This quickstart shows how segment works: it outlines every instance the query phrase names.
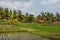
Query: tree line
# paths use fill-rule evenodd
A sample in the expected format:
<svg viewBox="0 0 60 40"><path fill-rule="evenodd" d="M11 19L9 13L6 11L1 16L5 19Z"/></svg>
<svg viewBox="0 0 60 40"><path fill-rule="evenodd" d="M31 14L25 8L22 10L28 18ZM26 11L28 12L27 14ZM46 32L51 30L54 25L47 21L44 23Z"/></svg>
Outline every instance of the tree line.
<svg viewBox="0 0 60 40"><path fill-rule="evenodd" d="M33 14L25 13L27 14L23 15L21 10L12 10L14 11L7 9L9 8L1 8L0 6L0 20L7 20L9 22L7 23L13 24L11 23L17 22L30 23L47 23L60 22L60 13L58 12L57 12L54 14L50 12L40 12L40 14L35 17Z"/></svg>

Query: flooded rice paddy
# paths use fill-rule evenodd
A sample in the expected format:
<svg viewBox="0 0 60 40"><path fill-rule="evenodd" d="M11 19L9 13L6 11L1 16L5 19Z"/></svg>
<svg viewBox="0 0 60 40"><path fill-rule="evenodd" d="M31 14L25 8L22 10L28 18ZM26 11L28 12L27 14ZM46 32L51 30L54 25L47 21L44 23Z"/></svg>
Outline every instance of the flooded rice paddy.
<svg viewBox="0 0 60 40"><path fill-rule="evenodd" d="M41 37L41 36L34 35L29 33L0 33L0 40L49 40L49 39Z"/></svg>

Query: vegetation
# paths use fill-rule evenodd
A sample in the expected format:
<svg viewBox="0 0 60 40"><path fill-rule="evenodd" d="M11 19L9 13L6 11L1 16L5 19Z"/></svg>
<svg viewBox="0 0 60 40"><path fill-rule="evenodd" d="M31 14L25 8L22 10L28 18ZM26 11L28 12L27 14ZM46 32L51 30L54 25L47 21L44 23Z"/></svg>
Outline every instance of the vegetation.
<svg viewBox="0 0 60 40"><path fill-rule="evenodd" d="M55 36L60 36L60 24L59 26L60 22L60 15L57 11L55 14L48 12L40 12L40 14L36 16L35 16L32 14L26 13L24 16L23 13L22 14L21 10L12 10L14 11L7 9L9 8L1 8L0 6L0 33L11 32L27 32L35 34L46 37ZM10 25L7 24L12 24Z"/></svg>
<svg viewBox="0 0 60 40"><path fill-rule="evenodd" d="M29 33L40 36L50 38L55 39L53 40L59 39L60 40L60 25L58 24L42 24L30 23L15 23L12 25L10 25L4 24L4 26L2 22L2 26L0 23L0 33L17 33L24 32L25 34L25 32ZM55 36L56 36L56 37L55 38Z"/></svg>
<svg viewBox="0 0 60 40"><path fill-rule="evenodd" d="M12 23L17 22L30 23L52 23L56 22L59 23L60 21L60 15L57 11L55 14L48 12L40 12L40 14L35 17L33 14L26 13L26 15L22 15L24 14L20 11L22 10L12 10L14 11L7 9L9 8L1 8L0 6L0 20L4 20L9 22L6 23L10 24L14 24Z"/></svg>

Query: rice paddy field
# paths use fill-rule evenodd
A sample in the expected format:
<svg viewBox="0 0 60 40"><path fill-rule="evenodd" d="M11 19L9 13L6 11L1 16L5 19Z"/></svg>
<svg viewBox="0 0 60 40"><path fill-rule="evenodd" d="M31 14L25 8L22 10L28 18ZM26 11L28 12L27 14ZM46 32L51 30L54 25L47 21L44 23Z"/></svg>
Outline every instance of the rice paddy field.
<svg viewBox="0 0 60 40"><path fill-rule="evenodd" d="M0 23L0 40L56 40L60 40L60 24L44 24L30 23L15 23L10 25L5 23ZM19 37L19 35L20 35L20 36ZM10 38L11 39L9 39L9 38Z"/></svg>

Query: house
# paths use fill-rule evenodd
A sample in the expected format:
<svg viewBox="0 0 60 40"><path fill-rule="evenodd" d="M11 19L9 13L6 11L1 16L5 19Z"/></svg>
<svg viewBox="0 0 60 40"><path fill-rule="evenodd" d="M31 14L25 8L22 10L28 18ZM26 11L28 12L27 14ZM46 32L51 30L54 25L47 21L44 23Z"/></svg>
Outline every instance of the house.
<svg viewBox="0 0 60 40"><path fill-rule="evenodd" d="M44 20L37 20L38 23L44 23Z"/></svg>
<svg viewBox="0 0 60 40"><path fill-rule="evenodd" d="M53 20L53 24L60 24L60 21L55 20L54 22Z"/></svg>

